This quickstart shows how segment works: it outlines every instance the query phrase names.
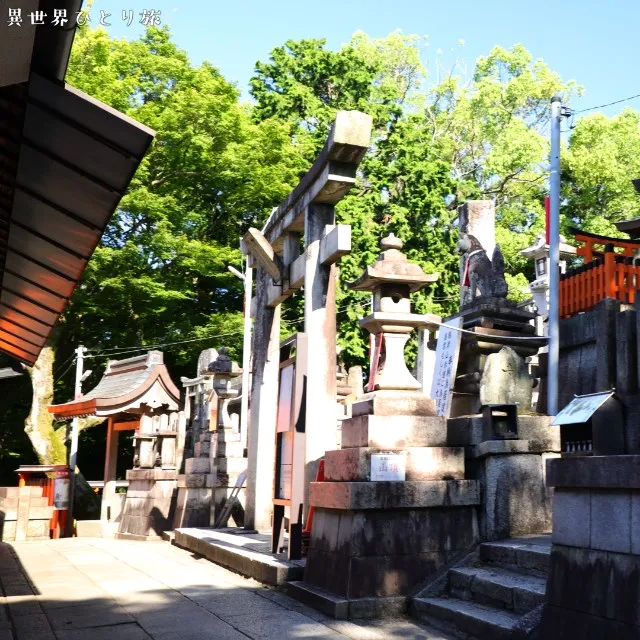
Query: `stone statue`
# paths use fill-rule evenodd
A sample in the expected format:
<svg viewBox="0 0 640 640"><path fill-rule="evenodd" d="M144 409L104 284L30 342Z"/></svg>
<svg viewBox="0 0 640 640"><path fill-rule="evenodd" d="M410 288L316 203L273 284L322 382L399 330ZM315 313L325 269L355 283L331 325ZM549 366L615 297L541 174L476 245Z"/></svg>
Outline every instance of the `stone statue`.
<svg viewBox="0 0 640 640"><path fill-rule="evenodd" d="M500 247L496 244L491 261L476 237L460 231L457 247L457 252L464 256L465 262L464 273L461 285L463 293L462 304L466 305L474 301L477 297L484 298L506 298L508 288L504 276L504 259Z"/></svg>
<svg viewBox="0 0 640 640"><path fill-rule="evenodd" d="M493 404L517 404L519 413L531 411L533 382L524 358L519 355L510 347L504 346L499 352L491 354L487 357L480 384L480 401L482 405Z"/></svg>

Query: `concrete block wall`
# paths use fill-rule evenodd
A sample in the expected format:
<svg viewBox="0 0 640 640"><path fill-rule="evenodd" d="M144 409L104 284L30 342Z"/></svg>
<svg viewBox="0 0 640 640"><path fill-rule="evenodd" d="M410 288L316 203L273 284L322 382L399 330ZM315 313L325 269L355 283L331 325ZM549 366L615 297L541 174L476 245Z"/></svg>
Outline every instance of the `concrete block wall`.
<svg viewBox="0 0 640 640"><path fill-rule="evenodd" d="M42 496L42 487L0 487L0 541L19 541L39 539L49 539L49 526L54 510L53 506L48 506L48 499Z"/></svg>
<svg viewBox="0 0 640 640"><path fill-rule="evenodd" d="M551 460L548 465L547 481L554 489L552 549L541 637L551 640L570 638L639 638L640 631L640 456L599 456L580 458Z"/></svg>

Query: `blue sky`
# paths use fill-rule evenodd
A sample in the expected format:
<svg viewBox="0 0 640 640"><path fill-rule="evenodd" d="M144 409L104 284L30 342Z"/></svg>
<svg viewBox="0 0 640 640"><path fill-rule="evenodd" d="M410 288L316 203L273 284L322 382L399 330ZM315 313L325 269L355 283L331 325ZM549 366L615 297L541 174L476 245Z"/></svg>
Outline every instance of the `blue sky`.
<svg viewBox="0 0 640 640"><path fill-rule="evenodd" d="M330 47L336 49L360 29L373 37L382 37L397 29L430 37L426 53L431 63L439 56L445 69L457 58L464 60L470 69L478 56L487 54L493 45L511 46L516 43L524 44L536 58L541 58L565 80L574 79L584 86L585 93L572 105L579 110L640 93L636 70L640 47L637 26L640 22L640 3L620 0L605 2L568 0L564 2L512 0L508 2L493 0L460 0L449 3L430 0L398 0L379 2L363 0L325 0L321 2L284 0L95 0L91 15L93 25L97 24L101 9L112 14L110 33L118 37L136 38L142 30L139 13L144 9L160 10L162 22L169 25L178 45L187 51L195 64L207 59L217 67L246 94L248 82L257 60L266 60L271 49L288 39L326 38ZM601 110L608 115L614 115L627 105L640 109L640 98L630 102ZM134 23L129 27L122 20L122 10L137 12ZM456 45L461 38L466 43L460 48Z"/></svg>

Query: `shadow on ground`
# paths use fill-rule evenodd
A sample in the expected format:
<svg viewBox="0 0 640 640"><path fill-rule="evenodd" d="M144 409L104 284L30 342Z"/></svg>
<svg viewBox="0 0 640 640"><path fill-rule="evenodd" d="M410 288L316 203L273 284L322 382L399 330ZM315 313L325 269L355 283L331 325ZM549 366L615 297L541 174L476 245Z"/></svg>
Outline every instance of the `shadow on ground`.
<svg viewBox="0 0 640 640"><path fill-rule="evenodd" d="M268 588L166 543L99 539L68 539L25 543L0 543L0 640L247 640L278 640L288 638L311 640L392 640L408 638L415 640L450 640L447 636L407 620L348 622L333 620L291 599L278 589Z"/></svg>

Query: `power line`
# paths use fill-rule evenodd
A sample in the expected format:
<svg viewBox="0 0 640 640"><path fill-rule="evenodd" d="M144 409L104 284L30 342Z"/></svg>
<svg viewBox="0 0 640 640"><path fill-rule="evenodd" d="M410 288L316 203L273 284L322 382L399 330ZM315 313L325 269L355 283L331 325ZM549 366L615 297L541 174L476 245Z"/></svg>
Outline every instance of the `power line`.
<svg viewBox="0 0 640 640"><path fill-rule="evenodd" d="M614 105L634 99L640 98L640 94L636 94L619 100L617 100L609 103L603 104L588 108L575 111L572 113L577 114L582 113Z"/></svg>
<svg viewBox="0 0 640 640"><path fill-rule="evenodd" d="M71 360L65 370L57 376L54 380L54 384L67 374L71 369L71 368L75 363L76 359L74 354L71 359Z"/></svg>
<svg viewBox="0 0 640 640"><path fill-rule="evenodd" d="M141 345L138 347L124 348L120 348L121 350L114 353L105 353L108 351L113 351L114 348L102 351L104 352L89 355L85 355L85 358L110 357L156 348L171 346L193 342L197 342L217 338L239 335L243 332L238 331L236 332L206 336L179 341L146 345Z"/></svg>

